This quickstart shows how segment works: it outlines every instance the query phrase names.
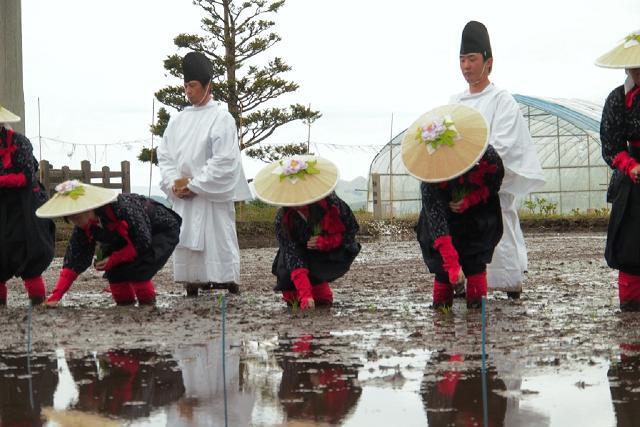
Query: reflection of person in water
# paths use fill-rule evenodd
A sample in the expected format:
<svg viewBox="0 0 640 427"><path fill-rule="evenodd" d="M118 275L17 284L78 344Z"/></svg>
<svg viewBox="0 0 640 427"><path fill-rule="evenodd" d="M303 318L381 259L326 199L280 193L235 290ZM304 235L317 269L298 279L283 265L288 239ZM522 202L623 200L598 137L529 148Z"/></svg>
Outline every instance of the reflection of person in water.
<svg viewBox="0 0 640 427"><path fill-rule="evenodd" d="M354 408L363 390L357 385L357 366L340 365L327 362L308 362L302 361L313 353L312 335L305 335L296 340L293 344L288 344L282 349L284 353L293 352L299 356L295 358L283 356L280 363L283 370L282 378L278 395L289 419L304 419L337 424Z"/></svg>
<svg viewBox="0 0 640 427"><path fill-rule="evenodd" d="M174 352L174 358L178 360L185 389L185 396L167 411L167 425L196 426L225 426L224 397L225 385L222 374L221 339L214 339L205 345L182 348ZM226 342L225 357L228 426L242 427L250 425L254 402L254 396L244 389L241 381L240 356L236 350L232 350L233 343L229 338Z"/></svg>
<svg viewBox="0 0 640 427"><path fill-rule="evenodd" d="M86 358L69 362L69 368L79 387L79 399L75 409L86 411L104 413L130 419L149 416L153 408L167 405L179 399L185 393L180 372L175 369L177 363L145 350L118 350L109 352L99 357L98 367L93 363L88 363ZM97 367L100 371L96 379L96 372Z"/></svg>
<svg viewBox="0 0 640 427"><path fill-rule="evenodd" d="M424 379L421 392L429 425L440 426L459 425L463 426L482 425L483 421L482 376L479 368L472 371L464 371L463 364L465 357L460 354L454 354L436 353L432 358L432 363L438 370L434 382L431 371ZM487 390L489 426L500 426L504 425L507 402L505 397L496 394L495 390L506 390L504 383L496 377L495 370L489 369L487 373ZM444 371L439 370L441 365L445 367Z"/></svg>
<svg viewBox="0 0 640 427"><path fill-rule="evenodd" d="M607 374L610 384L610 389L618 427L637 426L640 419L640 396L636 393L629 391L636 388L640 380L640 343L634 344L624 343L620 345L620 362L611 364Z"/></svg>
<svg viewBox="0 0 640 427"><path fill-rule="evenodd" d="M27 377L28 369L26 356L19 356L3 355L0 359L2 377L0 377L0 426L5 427L30 426L38 426L42 424L40 420L41 408L53 405L53 392L57 385L56 361L46 356L40 357L30 357L31 378ZM33 407L30 405L33 400Z"/></svg>

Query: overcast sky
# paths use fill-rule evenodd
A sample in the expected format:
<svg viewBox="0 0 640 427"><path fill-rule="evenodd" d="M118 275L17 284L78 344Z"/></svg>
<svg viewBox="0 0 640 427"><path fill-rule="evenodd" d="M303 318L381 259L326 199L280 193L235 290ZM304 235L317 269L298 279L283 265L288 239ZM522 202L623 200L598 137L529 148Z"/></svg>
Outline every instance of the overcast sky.
<svg viewBox="0 0 640 427"><path fill-rule="evenodd" d="M324 115L310 129L315 151L337 162L345 179L366 175L376 147L336 148L325 144L363 146L382 145L390 139L392 112L394 116L393 134L400 132L424 111L448 102L450 95L466 88L458 67L460 33L466 22L473 19L485 23L490 33L494 59L491 81L513 93L545 97L580 98L602 104L607 94L624 80L624 71L595 68L593 61L631 31L640 28L640 2L636 0L578 0L522 2L493 0L457 1L289 0L275 19L283 41L256 59L261 64L278 54L294 69L287 77L301 85L298 92L277 102L283 105L296 102L310 104ZM37 97L41 104L41 135L70 142L102 145L96 149L80 147L59 144L50 141L43 145L43 156L59 168L64 163L75 169L85 157L114 167L124 158L132 161L134 186L148 185L148 167L134 160L142 145L108 147L105 154L104 144L148 139L154 91L177 80L167 77L161 61L175 51L172 40L180 32L199 32L202 13L190 0L114 0L97 2L82 0L22 0L24 81L27 134L38 149ZM299 122L284 126L269 142L282 143L307 140L307 128ZM245 160L245 172L251 178L261 165L257 161Z"/></svg>

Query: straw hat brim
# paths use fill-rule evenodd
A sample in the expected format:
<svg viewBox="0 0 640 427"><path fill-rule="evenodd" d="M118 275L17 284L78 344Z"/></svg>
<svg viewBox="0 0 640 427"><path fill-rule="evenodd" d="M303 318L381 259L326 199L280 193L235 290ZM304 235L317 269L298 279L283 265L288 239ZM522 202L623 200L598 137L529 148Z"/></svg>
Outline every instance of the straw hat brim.
<svg viewBox="0 0 640 427"><path fill-rule="evenodd" d="M488 145L488 124L480 112L470 107L460 104L451 104L438 107L420 116L407 130L401 144L402 160L410 175L424 182L441 182L450 180L463 174L469 170L480 160ZM434 120L434 118L447 116L451 116L459 135L453 146L440 146L434 153L429 154L425 145L416 139L416 134L419 128Z"/></svg>
<svg viewBox="0 0 640 427"><path fill-rule="evenodd" d="M625 49L622 43L615 48L601 56L596 60L595 64L600 67L618 69L623 69L640 68L640 45L637 45L626 48Z"/></svg>
<svg viewBox="0 0 640 427"><path fill-rule="evenodd" d="M0 107L0 123L13 123L20 122L21 118L7 109L1 106Z"/></svg>
<svg viewBox="0 0 640 427"><path fill-rule="evenodd" d="M81 184L85 189L84 194L80 195L75 199L68 195L64 195L61 193L57 193L48 201L36 210L36 216L40 218L55 218L68 216L92 210L110 203L117 199L118 193L113 190L86 184Z"/></svg>
<svg viewBox="0 0 640 427"><path fill-rule="evenodd" d="M319 170L319 174L308 174L302 179L292 180L288 178L281 179L279 174L273 172L280 166L279 161L271 163L260 170L254 179L254 188L258 199L270 205L290 207L309 205L326 197L336 188L339 176L337 166L325 158L314 156L306 155L297 157L307 160L316 161L315 168Z"/></svg>

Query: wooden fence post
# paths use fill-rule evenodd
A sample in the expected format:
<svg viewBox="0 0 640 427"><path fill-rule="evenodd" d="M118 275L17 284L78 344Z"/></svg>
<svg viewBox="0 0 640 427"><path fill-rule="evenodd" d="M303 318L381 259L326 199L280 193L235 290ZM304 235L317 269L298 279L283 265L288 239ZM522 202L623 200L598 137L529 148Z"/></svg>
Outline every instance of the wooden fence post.
<svg viewBox="0 0 640 427"><path fill-rule="evenodd" d="M81 167L82 177L81 181L87 184L91 184L91 163L87 160L83 160L81 163Z"/></svg>
<svg viewBox="0 0 640 427"><path fill-rule="evenodd" d="M123 161L121 162L122 184L122 192L125 193L129 193L131 192L130 169L130 165L129 161Z"/></svg>
<svg viewBox="0 0 640 427"><path fill-rule="evenodd" d="M69 180L70 174L70 170L68 166L63 166L61 170L62 172L62 182Z"/></svg>
<svg viewBox="0 0 640 427"><path fill-rule="evenodd" d="M110 169L108 166L104 166L102 169L102 185L105 187L110 184Z"/></svg>

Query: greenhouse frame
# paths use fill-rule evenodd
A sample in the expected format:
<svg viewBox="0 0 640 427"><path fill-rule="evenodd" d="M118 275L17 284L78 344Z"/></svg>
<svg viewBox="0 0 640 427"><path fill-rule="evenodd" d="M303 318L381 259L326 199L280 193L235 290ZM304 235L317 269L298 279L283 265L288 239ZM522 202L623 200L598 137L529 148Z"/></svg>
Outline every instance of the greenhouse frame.
<svg viewBox="0 0 640 427"><path fill-rule="evenodd" d="M602 106L583 100L539 98L521 95L514 95L528 124L547 182L544 186L521 201L521 209L535 213L552 214L587 213L607 209L606 192L612 171L602 158L599 132ZM409 175L401 160L401 142L404 136L405 130L388 142L378 153L371 163L369 174L367 208L379 219L418 213L421 206L419 181Z"/></svg>

